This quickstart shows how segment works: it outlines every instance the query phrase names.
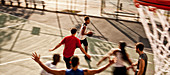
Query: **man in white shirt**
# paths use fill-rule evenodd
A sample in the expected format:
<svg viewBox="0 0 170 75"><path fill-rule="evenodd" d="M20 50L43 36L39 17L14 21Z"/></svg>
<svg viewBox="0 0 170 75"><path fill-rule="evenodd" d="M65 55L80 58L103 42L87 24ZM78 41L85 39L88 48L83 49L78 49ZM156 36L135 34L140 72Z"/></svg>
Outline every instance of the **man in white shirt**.
<svg viewBox="0 0 170 75"><path fill-rule="evenodd" d="M90 20L88 16L85 16L84 19L85 23L83 23L80 29L80 31L78 35L79 40L80 40L82 45L82 42L85 48L86 54L88 50L88 43L86 37L88 34L88 32L86 32L87 26L90 22ZM85 59L89 59L90 61L90 59L85 56Z"/></svg>
<svg viewBox="0 0 170 75"><path fill-rule="evenodd" d="M60 55L58 54L54 54L53 57L53 61L48 61L44 64L47 66L52 69L56 69L56 66L57 64L60 60ZM54 75L52 74L47 72L43 69L41 72L41 75Z"/></svg>

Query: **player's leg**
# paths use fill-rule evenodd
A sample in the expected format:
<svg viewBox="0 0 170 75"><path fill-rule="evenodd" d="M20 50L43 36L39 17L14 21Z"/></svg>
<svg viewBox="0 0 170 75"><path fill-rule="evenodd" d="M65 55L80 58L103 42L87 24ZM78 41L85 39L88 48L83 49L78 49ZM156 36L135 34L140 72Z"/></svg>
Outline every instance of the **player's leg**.
<svg viewBox="0 0 170 75"><path fill-rule="evenodd" d="M85 50L87 53L88 49L88 46L85 46Z"/></svg>
<svg viewBox="0 0 170 75"><path fill-rule="evenodd" d="M81 44L83 43L83 40L80 40Z"/></svg>
<svg viewBox="0 0 170 75"><path fill-rule="evenodd" d="M88 50L88 43L86 37L83 41L83 44L85 48L86 53Z"/></svg>
<svg viewBox="0 0 170 75"><path fill-rule="evenodd" d="M63 57L64 60L66 64L67 69L70 69L71 68L70 59L72 57L67 58Z"/></svg>
<svg viewBox="0 0 170 75"><path fill-rule="evenodd" d="M83 44L85 48L85 51L88 52L88 43L86 37L83 41ZM86 59L90 60L86 55L85 58Z"/></svg>

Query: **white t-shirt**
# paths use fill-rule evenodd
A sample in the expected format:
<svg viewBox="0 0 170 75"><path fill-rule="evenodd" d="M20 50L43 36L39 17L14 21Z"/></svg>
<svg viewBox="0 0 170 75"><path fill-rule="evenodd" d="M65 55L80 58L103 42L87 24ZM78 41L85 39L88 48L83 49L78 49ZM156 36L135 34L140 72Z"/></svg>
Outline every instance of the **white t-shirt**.
<svg viewBox="0 0 170 75"><path fill-rule="evenodd" d="M122 58L123 56L121 52L116 52L115 56L116 58L115 67L123 67L124 66L124 62ZM118 50L122 51L118 48L112 48L112 50L110 51Z"/></svg>
<svg viewBox="0 0 170 75"><path fill-rule="evenodd" d="M53 66L52 61L48 61L44 64L47 66L51 69L56 69L56 65L54 65ZM54 75L52 74L47 72L43 69L41 72L41 75Z"/></svg>
<svg viewBox="0 0 170 75"><path fill-rule="evenodd" d="M78 37L80 40L84 40L87 36L86 35L82 35L81 33L84 26L86 26L86 28L84 32L86 32L87 26L83 23L81 26L80 31L78 35Z"/></svg>

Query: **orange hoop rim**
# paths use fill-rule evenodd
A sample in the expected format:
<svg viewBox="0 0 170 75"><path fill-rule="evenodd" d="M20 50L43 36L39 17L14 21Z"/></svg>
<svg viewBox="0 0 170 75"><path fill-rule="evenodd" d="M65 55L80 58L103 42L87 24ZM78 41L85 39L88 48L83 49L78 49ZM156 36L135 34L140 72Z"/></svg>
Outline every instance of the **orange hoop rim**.
<svg viewBox="0 0 170 75"><path fill-rule="evenodd" d="M155 3L153 3L150 1L151 2L144 0L134 0L135 6L138 7L139 3L141 5L148 6L152 6L157 8L166 10L170 10L170 1L165 1L166 4L164 6L164 3L159 4L161 3L155 1Z"/></svg>

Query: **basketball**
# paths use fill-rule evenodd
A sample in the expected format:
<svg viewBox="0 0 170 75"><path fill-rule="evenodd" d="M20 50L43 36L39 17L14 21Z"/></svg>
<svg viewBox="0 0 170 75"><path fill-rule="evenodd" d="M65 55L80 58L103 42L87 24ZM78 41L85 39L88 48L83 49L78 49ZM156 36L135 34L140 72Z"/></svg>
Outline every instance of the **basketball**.
<svg viewBox="0 0 170 75"><path fill-rule="evenodd" d="M87 36L92 36L93 34L93 32L89 31L91 32L88 32Z"/></svg>

